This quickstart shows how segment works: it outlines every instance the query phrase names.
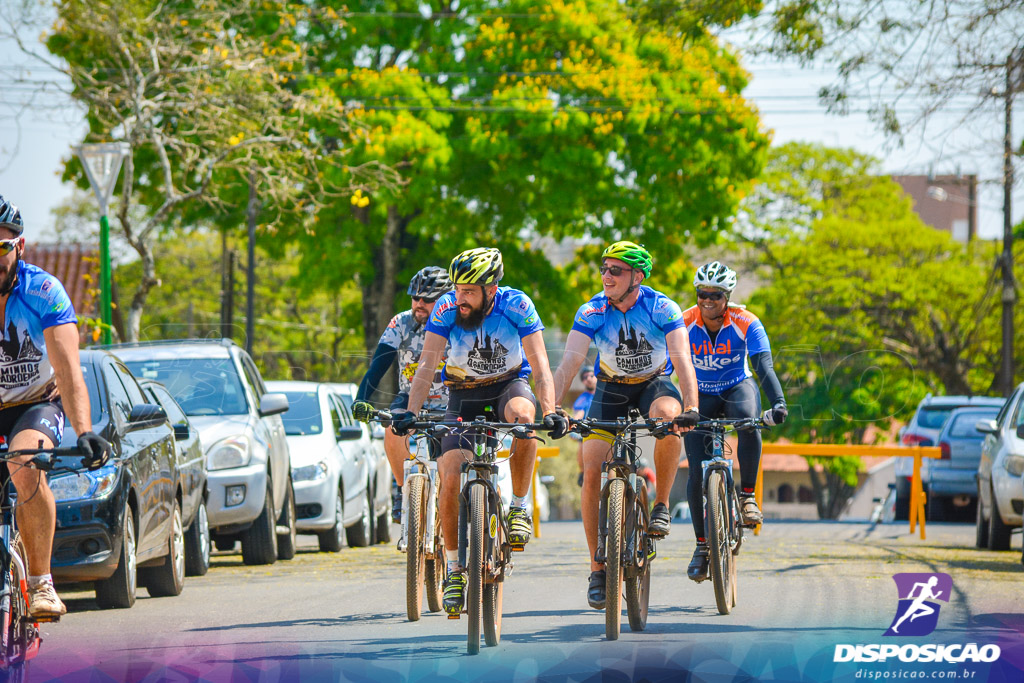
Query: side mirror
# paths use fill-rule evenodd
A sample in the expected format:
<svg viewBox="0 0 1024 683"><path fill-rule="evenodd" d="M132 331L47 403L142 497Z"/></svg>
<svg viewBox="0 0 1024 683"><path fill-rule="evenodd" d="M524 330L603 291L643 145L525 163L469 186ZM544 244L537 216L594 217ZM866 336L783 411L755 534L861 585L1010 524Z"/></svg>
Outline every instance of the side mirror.
<svg viewBox="0 0 1024 683"><path fill-rule="evenodd" d="M282 393L267 393L262 398L260 402L259 413L261 417L265 417L283 413L288 411L289 407L288 397Z"/></svg>
<svg viewBox="0 0 1024 683"><path fill-rule="evenodd" d="M154 427L159 425L167 421L167 416L165 411L160 405L148 404L138 404L133 407L128 419L128 431L132 431Z"/></svg>
<svg viewBox="0 0 1024 683"><path fill-rule="evenodd" d="M994 419L984 419L976 421L975 428L978 432L985 434L994 434L998 432L998 425Z"/></svg>
<svg viewBox="0 0 1024 683"><path fill-rule="evenodd" d="M363 435L362 427L358 425L353 426L340 426L336 434L336 439L339 441L359 440Z"/></svg>
<svg viewBox="0 0 1024 683"><path fill-rule="evenodd" d="M189 424L185 423L174 424L174 435L176 440L188 440L191 436L191 430Z"/></svg>

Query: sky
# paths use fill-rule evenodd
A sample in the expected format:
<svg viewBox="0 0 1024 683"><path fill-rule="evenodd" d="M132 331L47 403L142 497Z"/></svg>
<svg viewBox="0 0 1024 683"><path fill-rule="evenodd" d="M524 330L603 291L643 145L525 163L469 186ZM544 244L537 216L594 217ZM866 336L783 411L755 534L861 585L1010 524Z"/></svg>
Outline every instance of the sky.
<svg viewBox="0 0 1024 683"><path fill-rule="evenodd" d="M827 114L817 100L818 88L833 82L834 72L825 68L805 69L793 64L776 61L743 59L753 78L745 94L761 111L764 127L772 131L775 145L791 141L815 142L831 146L850 147L881 159L883 171L894 174L921 174L976 173L979 177L979 237L992 239L1002 236L1002 109L994 106L987 116L981 115L968 125L959 124L953 116L939 117L931 127L910 136L903 148L893 149L863 112L841 117ZM71 194L71 187L60 182L62 163L86 131L81 112L66 96L52 90L45 95L33 95L33 87L16 83L0 90L0 193L18 205L30 230L52 226L52 210ZM35 65L8 40L0 43L0 80L8 80L12 72L36 80L53 75L53 71ZM1014 225L1024 217L1024 183L1018 182L1014 197ZM1024 97L1013 119L1018 142L1024 129ZM34 36L23 36L27 42L39 44Z"/></svg>

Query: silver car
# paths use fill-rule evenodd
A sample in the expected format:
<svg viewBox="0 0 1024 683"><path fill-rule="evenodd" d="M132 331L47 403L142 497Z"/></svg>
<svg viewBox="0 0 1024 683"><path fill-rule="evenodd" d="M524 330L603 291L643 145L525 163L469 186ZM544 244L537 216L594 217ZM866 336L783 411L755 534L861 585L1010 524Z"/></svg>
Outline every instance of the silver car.
<svg viewBox="0 0 1024 683"><path fill-rule="evenodd" d="M985 547L995 550L1007 550L1010 546L1010 535L1013 528L1021 527L1024 516L1024 486L1021 479L1024 474L1024 383L1018 385L995 419L981 420L977 423L977 429L985 434L978 471L977 542L978 547Z"/></svg>
<svg viewBox="0 0 1024 683"><path fill-rule="evenodd" d="M363 548L378 541L374 496L376 465L374 452L364 426L352 419L349 410L332 386L324 383L293 381L270 381L267 387L288 397L290 407L283 420L291 455L293 483L296 497L298 531L317 534L321 551L336 552L340 550L346 537L350 546Z"/></svg>
<svg viewBox="0 0 1024 683"><path fill-rule="evenodd" d="M958 509L966 510L977 494L977 473L984 435L975 428L979 420L994 418L998 412L997 407L980 407L976 408L957 408L951 412L938 436L938 445L941 450L941 459L930 461L927 477L921 476L927 492L927 518L931 521L942 521Z"/></svg>
<svg viewBox="0 0 1024 683"><path fill-rule="evenodd" d="M230 550L241 539L243 561L249 565L271 564L278 559L291 559L295 553L295 513L288 447L280 414L289 410L285 395L268 392L257 368L247 353L231 340L175 340L118 345L112 349L138 377L156 380L165 385L198 431L205 450L208 475L208 493L207 509L212 539L218 550Z"/></svg>

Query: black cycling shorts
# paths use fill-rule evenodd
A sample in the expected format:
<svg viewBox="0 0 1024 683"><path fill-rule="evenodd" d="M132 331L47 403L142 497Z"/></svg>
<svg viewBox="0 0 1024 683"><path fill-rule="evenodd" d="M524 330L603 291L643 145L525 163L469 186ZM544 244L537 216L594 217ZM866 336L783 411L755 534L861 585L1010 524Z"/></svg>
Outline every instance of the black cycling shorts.
<svg viewBox="0 0 1024 683"><path fill-rule="evenodd" d="M493 413L488 417L488 421L505 422L505 409L512 398L523 397L537 404L526 378L514 378L506 381L475 388L463 389L451 389L445 421L451 421L461 418L466 422L485 415L486 408L491 408ZM452 450L461 449L472 450L473 446L472 438L456 432L443 437L441 444L442 454Z"/></svg>
<svg viewBox="0 0 1024 683"><path fill-rule="evenodd" d="M3 439L2 447L5 451L16 435L25 430L35 430L48 435L53 441L52 446L59 446L64 434L65 416L61 401L58 399L54 401L45 401L38 403L21 405L0 410L0 439ZM38 444L33 444L30 448L36 448Z"/></svg>
<svg viewBox="0 0 1024 683"><path fill-rule="evenodd" d="M682 403L681 394L667 375L662 375L647 382L632 384L598 381L588 416L598 421L612 421L628 416L629 409L636 408L644 418L648 418L651 406L656 399L665 396L670 396Z"/></svg>

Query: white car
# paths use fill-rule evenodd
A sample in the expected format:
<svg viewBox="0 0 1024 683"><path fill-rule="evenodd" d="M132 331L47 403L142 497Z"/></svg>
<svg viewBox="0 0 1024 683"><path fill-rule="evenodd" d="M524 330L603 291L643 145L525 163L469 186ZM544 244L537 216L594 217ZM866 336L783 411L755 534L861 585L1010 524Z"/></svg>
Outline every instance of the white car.
<svg viewBox="0 0 1024 683"><path fill-rule="evenodd" d="M1021 527L1024 516L1024 486L1021 479L1024 474L1024 382L1016 389L994 420L980 420L977 424L977 430L985 434L977 476L978 488L977 523L977 545L995 550L1009 550L1011 529Z"/></svg>
<svg viewBox="0 0 1024 683"><path fill-rule="evenodd" d="M511 503L512 491L511 470L508 457L502 457L498 462L498 482L499 492L502 498L503 508L507 511ZM553 477L546 476L541 478L535 469L533 484L537 491L537 502L540 512L540 521L548 521L550 517L550 510L549 493L545 483L553 481ZM511 436L506 436L502 441L501 448L508 451L512 440ZM533 515L532 488L527 494L528 510Z"/></svg>
<svg viewBox="0 0 1024 683"><path fill-rule="evenodd" d="M322 551L335 553L341 549L345 538L351 547L364 547L389 538L389 534L378 531L375 504L377 464L365 427L353 419L348 408L333 386L325 383L290 381L267 382L269 390L288 396L290 410L282 417L291 455L292 478L296 501L296 525L299 533L316 534Z"/></svg>

